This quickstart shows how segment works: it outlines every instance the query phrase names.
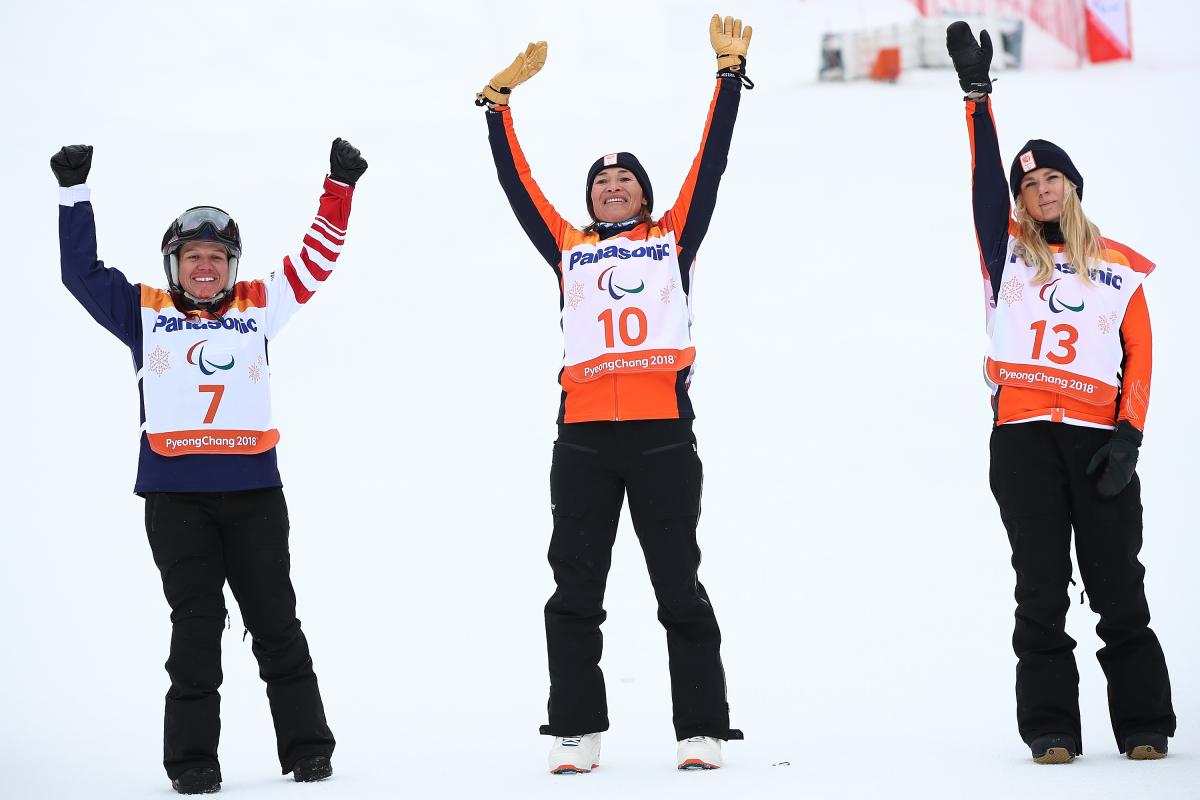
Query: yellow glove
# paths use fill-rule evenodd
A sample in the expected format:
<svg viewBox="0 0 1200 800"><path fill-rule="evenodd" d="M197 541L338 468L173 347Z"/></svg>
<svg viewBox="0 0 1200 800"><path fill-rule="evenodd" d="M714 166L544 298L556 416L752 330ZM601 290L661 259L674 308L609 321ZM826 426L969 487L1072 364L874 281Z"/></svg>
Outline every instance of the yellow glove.
<svg viewBox="0 0 1200 800"><path fill-rule="evenodd" d="M524 53L519 53L509 66L495 75L488 84L476 95L476 105L485 105L489 102L498 105L506 105L512 89L535 75L544 65L547 55L547 44L544 40L529 44Z"/></svg>
<svg viewBox="0 0 1200 800"><path fill-rule="evenodd" d="M744 74L747 50L752 36L752 28L748 25L743 28L742 21L728 16L722 21L720 15L714 14L710 23L710 40L718 59L718 71L727 69Z"/></svg>

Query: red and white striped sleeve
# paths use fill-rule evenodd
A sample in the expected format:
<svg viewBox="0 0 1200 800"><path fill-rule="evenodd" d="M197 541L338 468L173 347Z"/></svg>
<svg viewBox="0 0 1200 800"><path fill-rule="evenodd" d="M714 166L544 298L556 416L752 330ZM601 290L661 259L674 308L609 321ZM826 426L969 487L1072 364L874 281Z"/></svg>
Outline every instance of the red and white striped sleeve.
<svg viewBox="0 0 1200 800"><path fill-rule="evenodd" d="M282 268L273 273L266 282L267 298L267 340L273 339L296 311L308 302L333 271L345 240L354 188L327 177L316 216L304 236L298 253L284 257Z"/></svg>

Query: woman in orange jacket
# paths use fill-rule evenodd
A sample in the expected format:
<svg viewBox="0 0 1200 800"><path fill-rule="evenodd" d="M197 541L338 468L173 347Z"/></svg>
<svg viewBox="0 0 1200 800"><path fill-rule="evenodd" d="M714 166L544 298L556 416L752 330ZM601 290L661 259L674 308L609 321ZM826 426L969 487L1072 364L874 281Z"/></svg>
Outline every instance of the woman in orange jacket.
<svg viewBox="0 0 1200 800"><path fill-rule="evenodd" d="M1016 689L1019 731L1038 763L1067 763L1082 751L1074 641L1065 631L1072 531L1081 575L1105 645L1097 655L1107 679L1111 722L1119 749L1133 759L1162 758L1176 725L1164 655L1150 624L1141 565L1137 558L1142 542L1140 484L1135 469L1149 398L1152 359L1149 315L1142 285L1155 266L1131 248L1103 237L1082 210L1084 179L1064 149L1046 140L1030 140L1013 160L1006 185L990 100L991 41L985 30L977 43L966 22L956 22L947 29L947 45L964 91L972 157L973 211L983 274L990 344L985 367L993 395L990 480L1011 545L1017 607L1013 645L1017 656Z"/></svg>
<svg viewBox="0 0 1200 800"><path fill-rule="evenodd" d="M695 351L690 338L690 297L696 253L708 229L727 156L743 84L751 29L736 19L713 17L709 35L718 57L716 86L699 151L674 206L656 219L652 185L638 158L625 151L599 157L588 171L584 194L592 222L579 230L562 218L539 190L518 143L508 103L512 88L535 74L545 62L546 43L532 44L478 94L476 103L485 106L490 145L501 184L522 227L555 274L559 286L564 346L558 432L550 474L554 527L548 554L557 587L545 609L550 674L549 721L540 731L555 737L548 766L556 773L587 772L599 763L599 734L609 726L603 677L600 667L604 591L620 510L625 496L647 562L667 637L679 768L719 768L722 741L742 738L730 725L718 626L709 598L697 575L700 559L696 530L700 509L702 470L692 429L694 415L688 392Z"/></svg>

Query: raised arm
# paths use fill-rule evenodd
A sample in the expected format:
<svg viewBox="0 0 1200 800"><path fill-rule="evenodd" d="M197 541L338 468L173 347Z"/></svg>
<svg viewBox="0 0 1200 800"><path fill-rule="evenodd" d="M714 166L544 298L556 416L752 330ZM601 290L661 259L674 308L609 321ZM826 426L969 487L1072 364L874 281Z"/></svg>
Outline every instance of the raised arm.
<svg viewBox="0 0 1200 800"><path fill-rule="evenodd" d="M571 227L551 205L534 179L516 136L508 103L512 88L527 80L539 71L545 62L547 49L546 42L531 43L523 53L518 54L510 66L493 77L487 86L476 95L476 103L487 107L486 117L490 146L500 183L521 226L542 257L557 270L561 258L561 245L566 232Z"/></svg>
<svg viewBox="0 0 1200 800"><path fill-rule="evenodd" d="M90 171L93 147L85 145L65 146L51 158L51 168L60 185L59 241L62 282L92 317L129 347L135 348L140 341L141 329L138 288L130 283L120 271L107 267L98 259L95 220L86 179Z"/></svg>
<svg viewBox="0 0 1200 800"><path fill-rule="evenodd" d="M966 100L967 123L972 155L972 208L983 276L991 285L994 298L998 292L1008 243L1011 210L1009 190L1000 155L997 135L989 97L985 95L980 100Z"/></svg>
<svg viewBox="0 0 1200 800"><path fill-rule="evenodd" d="M706 120L699 149L676 201L663 217L664 224L676 234L679 249L689 261L694 257L707 232L715 207L717 191L727 164L728 153L739 106L743 82L749 87L754 87L745 74L747 52L753 29L730 17L723 19L715 14L710 22L710 40L718 59L717 82Z"/></svg>
<svg viewBox="0 0 1200 800"><path fill-rule="evenodd" d="M324 182L324 189L315 218L303 238L298 253L284 257L282 269L272 273L266 284L267 318L267 340L273 339L296 311L307 303L333 271L346 236L354 185L368 167L357 148L339 138L333 142L330 158L330 173Z"/></svg>
<svg viewBox="0 0 1200 800"><path fill-rule="evenodd" d="M739 105L742 85L737 76L718 77L705 125L700 147L675 202L663 217L664 225L675 232L680 251L690 261L695 255L708 230L715 207L718 188L727 164L728 154Z"/></svg>
<svg viewBox="0 0 1200 800"><path fill-rule="evenodd" d="M983 276L990 288L993 306L998 293L1008 242L1011 208L1008 183L1000 153L998 139L990 102L991 81L988 76L992 54L992 45L988 31L981 31L979 44L975 39L968 25L962 21L951 24L947 31L947 47L959 76L960 86L966 93L966 118L972 158L972 201L974 220Z"/></svg>

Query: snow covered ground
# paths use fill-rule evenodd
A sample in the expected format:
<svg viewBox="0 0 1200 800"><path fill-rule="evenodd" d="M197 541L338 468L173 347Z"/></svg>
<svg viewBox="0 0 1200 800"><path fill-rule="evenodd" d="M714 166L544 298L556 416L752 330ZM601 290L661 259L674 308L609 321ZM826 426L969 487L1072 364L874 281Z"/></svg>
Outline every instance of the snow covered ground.
<svg viewBox="0 0 1200 800"><path fill-rule="evenodd" d="M280 459L291 510L294 578L337 746L334 781L300 788L278 775L267 705L235 606L226 644L222 756L226 795L245 798L668 797L953 798L1200 797L1200 661L1195 399L1194 213L1198 6L1163 0L1134 2L1136 62L1060 72L1009 73L996 85L996 110L1005 156L1035 135L1066 145L1088 181L1087 210L1107 234L1138 248L1161 266L1146 285L1157 335L1154 392L1142 460L1149 598L1171 670L1180 731L1166 762L1128 763L1112 746L1091 611L1075 604L1067 624L1079 643L1086 757L1066 769L1032 766L1014 726L1011 574L1007 544L987 483L988 402L981 376L983 317L968 198L968 149L959 90L951 73L906 74L898 85L815 85L819 34L827 26L873 24L913 14L901 0L742 0L736 8L689 2L220 3L21 3L5 7L0 53L7 304L0 323L6 358L2 411L0 798L168 797L159 761L169 623L133 486L138 398L127 352L77 306L58 280L56 188L46 160L62 143L91 142L101 257L134 280L162 283L158 242L172 216L194 203L215 203L235 214L246 237L242 276L264 276L299 239L314 210L331 138L346 136L369 158L338 273L271 348ZM624 148L640 155L666 208L692 160L713 82L706 20L714 10L741 15L756 28L749 66L759 88L745 94L721 201L697 268L697 429L706 470L702 573L723 627L733 721L748 737L726 747L728 768L712 774L675 773L664 641L638 547L626 521L617 544L609 590L605 661L613 721L596 774L557 779L545 774L543 602L550 591L548 481L560 347L554 280L513 219L495 179L474 91L532 38L550 41L549 63L513 100L516 126L540 184L568 218L584 220L583 173L598 154Z"/></svg>

